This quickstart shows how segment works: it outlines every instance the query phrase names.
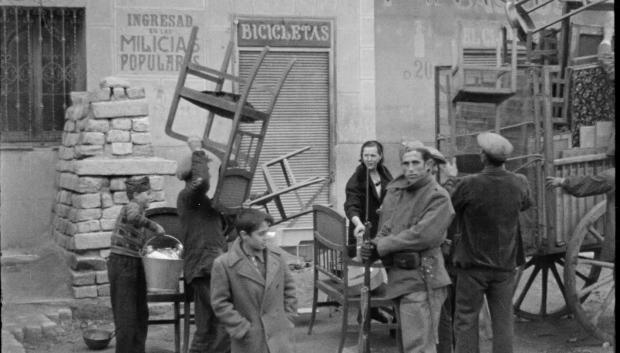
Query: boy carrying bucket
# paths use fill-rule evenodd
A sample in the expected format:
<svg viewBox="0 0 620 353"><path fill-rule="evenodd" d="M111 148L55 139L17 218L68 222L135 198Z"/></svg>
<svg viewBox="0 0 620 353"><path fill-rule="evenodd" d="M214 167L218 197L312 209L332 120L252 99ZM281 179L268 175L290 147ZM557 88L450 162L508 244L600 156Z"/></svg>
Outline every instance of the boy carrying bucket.
<svg viewBox="0 0 620 353"><path fill-rule="evenodd" d="M149 237L153 235L165 235L164 227L145 217L144 212L148 208L150 200L150 185L148 177L128 179L125 183L129 203L122 207L111 238L111 250L107 265L110 285L110 294L116 332L116 353L144 353L148 324L148 313L146 283L144 269L139 252ZM145 233L145 228L150 231Z"/></svg>

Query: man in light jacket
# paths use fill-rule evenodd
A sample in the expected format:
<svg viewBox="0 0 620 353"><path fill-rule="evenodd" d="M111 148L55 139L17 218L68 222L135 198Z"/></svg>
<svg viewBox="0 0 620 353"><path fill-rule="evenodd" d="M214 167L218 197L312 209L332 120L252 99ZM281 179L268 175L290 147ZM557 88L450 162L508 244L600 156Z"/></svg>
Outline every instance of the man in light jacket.
<svg viewBox="0 0 620 353"><path fill-rule="evenodd" d="M270 216L257 209L246 208L240 211L235 220L235 227L239 235L228 252L218 257L213 264L211 279L211 301L215 314L225 326L231 338L231 353L251 352L258 353L288 353L294 351L289 339L292 335L293 324L291 320L296 314L296 301L294 281L284 258L283 250L267 245L267 233L273 220Z"/></svg>
<svg viewBox="0 0 620 353"><path fill-rule="evenodd" d="M387 187L387 194L381 207L380 228L376 238L362 247L361 254L364 259L373 260L380 257L387 269L388 277L386 296L399 300L404 352L409 353L423 353L436 352L437 330L441 308L447 294L447 286L451 283L446 269L440 247L446 236L446 231L454 216L454 212L448 192L437 183L430 170L433 166L432 157L428 149L412 145L404 145L400 152L401 165L403 174L392 181Z"/></svg>

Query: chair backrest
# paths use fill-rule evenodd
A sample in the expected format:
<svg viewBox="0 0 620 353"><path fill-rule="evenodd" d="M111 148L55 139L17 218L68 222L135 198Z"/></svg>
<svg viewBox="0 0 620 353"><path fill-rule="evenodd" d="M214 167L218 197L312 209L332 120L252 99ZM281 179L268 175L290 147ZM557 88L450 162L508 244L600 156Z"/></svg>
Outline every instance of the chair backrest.
<svg viewBox="0 0 620 353"><path fill-rule="evenodd" d="M346 218L334 210L324 205L313 205L313 228L315 269L328 277L335 282L343 291L348 285L348 265L350 262L347 251L346 241L347 237L346 226Z"/></svg>

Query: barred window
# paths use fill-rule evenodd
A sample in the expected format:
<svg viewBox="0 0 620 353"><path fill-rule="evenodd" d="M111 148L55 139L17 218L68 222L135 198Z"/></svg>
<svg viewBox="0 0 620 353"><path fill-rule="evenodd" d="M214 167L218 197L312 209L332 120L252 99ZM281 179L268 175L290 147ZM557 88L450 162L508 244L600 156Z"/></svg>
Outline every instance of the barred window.
<svg viewBox="0 0 620 353"><path fill-rule="evenodd" d="M65 108L70 104L69 95L70 91L84 91L86 85L85 62L84 8L60 8L0 6L0 142L59 142L63 128Z"/></svg>

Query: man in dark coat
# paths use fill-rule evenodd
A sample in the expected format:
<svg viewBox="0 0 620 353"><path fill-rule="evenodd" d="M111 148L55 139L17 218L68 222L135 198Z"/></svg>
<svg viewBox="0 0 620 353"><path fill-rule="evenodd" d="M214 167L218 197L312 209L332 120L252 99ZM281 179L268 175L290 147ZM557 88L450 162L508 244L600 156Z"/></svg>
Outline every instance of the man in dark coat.
<svg viewBox="0 0 620 353"><path fill-rule="evenodd" d="M213 311L210 301L210 279L212 266L214 259L226 250L226 242L223 219L219 211L212 207L211 201L206 194L209 188L209 182L210 178L207 158L204 151L193 148L190 170L178 170L177 175L185 178L185 188L179 193L177 201L177 208L180 218L182 231L180 237L185 247L184 264L184 276L194 295L196 329L190 350L194 353L215 352L230 352L230 340L223 326L217 319Z"/></svg>
<svg viewBox="0 0 620 353"><path fill-rule="evenodd" d="M512 298L516 276L516 267L523 263L523 254L519 231L519 213L530 207L532 203L531 193L527 179L522 175L507 171L504 167L504 162L513 149L509 141L500 135L493 133L482 133L476 138L482 150L481 158L485 168L480 173L463 177L456 187L452 195L452 200L460 227L461 235L455 235L453 262L456 268L456 302L454 324L456 353L479 353L478 319L485 294L489 305L493 330L493 353L512 353L513 321Z"/></svg>

